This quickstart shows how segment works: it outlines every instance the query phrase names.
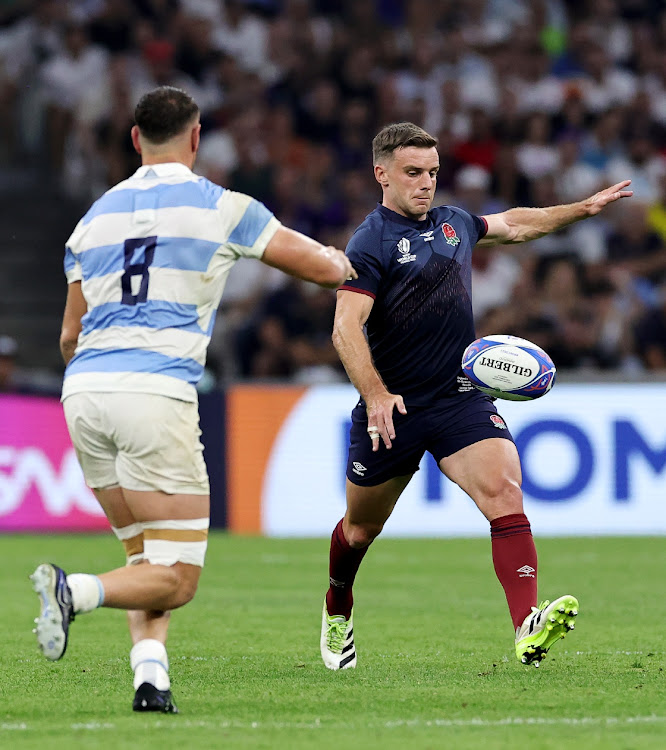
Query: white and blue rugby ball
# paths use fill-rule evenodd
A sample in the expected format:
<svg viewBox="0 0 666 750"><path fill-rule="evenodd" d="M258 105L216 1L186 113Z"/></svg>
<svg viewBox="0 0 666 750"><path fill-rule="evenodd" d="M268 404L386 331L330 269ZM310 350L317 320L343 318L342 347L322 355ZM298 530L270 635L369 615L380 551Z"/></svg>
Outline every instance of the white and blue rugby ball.
<svg viewBox="0 0 666 750"><path fill-rule="evenodd" d="M510 335L489 335L474 341L465 349L462 359L462 371L476 388L493 397L506 400L523 401L536 399L546 394L552 387L555 381L556 369L552 359L544 350L528 340Z"/></svg>

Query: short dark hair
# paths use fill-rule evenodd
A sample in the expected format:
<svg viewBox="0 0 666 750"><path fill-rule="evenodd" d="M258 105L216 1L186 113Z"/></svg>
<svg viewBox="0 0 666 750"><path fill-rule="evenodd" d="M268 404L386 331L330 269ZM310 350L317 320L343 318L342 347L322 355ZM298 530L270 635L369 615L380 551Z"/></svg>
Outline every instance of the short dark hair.
<svg viewBox="0 0 666 750"><path fill-rule="evenodd" d="M373 163L377 164L383 159L392 155L396 149L414 146L420 148L427 148L436 147L438 142L436 138L432 136L420 127L410 122L401 122L387 125L375 136L372 143L373 157Z"/></svg>
<svg viewBox="0 0 666 750"><path fill-rule="evenodd" d="M181 134L189 123L199 114L199 109L193 98L183 90L169 86L161 86L144 95L137 104L134 114L135 122L143 136L153 144L163 144L175 136Z"/></svg>

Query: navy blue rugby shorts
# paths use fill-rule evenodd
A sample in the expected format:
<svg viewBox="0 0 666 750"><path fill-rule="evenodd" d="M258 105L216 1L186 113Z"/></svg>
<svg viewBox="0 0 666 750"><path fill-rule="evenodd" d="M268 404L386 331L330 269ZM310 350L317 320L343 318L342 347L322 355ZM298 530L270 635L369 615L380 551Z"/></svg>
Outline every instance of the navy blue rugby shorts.
<svg viewBox="0 0 666 750"><path fill-rule="evenodd" d="M352 423L346 475L352 483L362 486L375 486L395 477L411 474L418 470L420 461L427 450L437 462L472 444L488 438L503 438L513 441L513 437L503 419L498 413L491 398L478 391L453 395L442 399L427 407L409 407L406 416L394 409L393 416L396 436L389 451L380 438L378 452L372 452L372 444L367 433L367 412L364 404L357 405L352 412Z"/></svg>

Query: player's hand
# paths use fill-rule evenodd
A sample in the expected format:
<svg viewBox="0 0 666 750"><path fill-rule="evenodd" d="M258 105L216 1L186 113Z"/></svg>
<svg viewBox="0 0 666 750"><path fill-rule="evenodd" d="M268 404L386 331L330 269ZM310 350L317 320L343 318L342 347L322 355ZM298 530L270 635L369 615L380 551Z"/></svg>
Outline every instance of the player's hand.
<svg viewBox="0 0 666 750"><path fill-rule="evenodd" d="M340 254L342 262L344 269L342 273L343 277L341 281L341 284L348 280L358 279L358 275L352 265L349 259L343 251L337 250L336 252Z"/></svg>
<svg viewBox="0 0 666 750"><path fill-rule="evenodd" d="M338 282L332 286L334 288L343 284L348 280L357 279L358 276L349 259L343 251L331 246L324 247L325 254L329 257L335 260L339 268Z"/></svg>
<svg viewBox="0 0 666 750"><path fill-rule="evenodd" d="M387 449L392 448L392 442L395 438L395 430L393 422L393 411L395 407L402 415L407 413L402 396L386 392L380 395L365 399L368 419L368 426L367 431L372 443L372 450L376 452L379 448L379 440L382 439Z"/></svg>
<svg viewBox="0 0 666 750"><path fill-rule="evenodd" d="M586 202L587 211L589 216L594 216L604 209L608 204L616 201L622 198L631 197L634 191L624 189L631 185L631 180L625 180L592 195Z"/></svg>

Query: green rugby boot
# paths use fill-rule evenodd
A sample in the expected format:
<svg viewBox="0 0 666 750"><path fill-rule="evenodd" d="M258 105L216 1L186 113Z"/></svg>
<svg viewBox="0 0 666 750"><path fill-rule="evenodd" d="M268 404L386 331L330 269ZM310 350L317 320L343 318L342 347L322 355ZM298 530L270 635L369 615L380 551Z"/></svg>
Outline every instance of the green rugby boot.
<svg viewBox="0 0 666 750"><path fill-rule="evenodd" d="M565 636L567 632L574 629L574 621L578 613L578 602L576 598L570 595L565 595L552 602L546 601L533 608L531 614L526 617L521 626L517 629L515 645L517 658L524 664L533 664L537 668L554 643Z"/></svg>

